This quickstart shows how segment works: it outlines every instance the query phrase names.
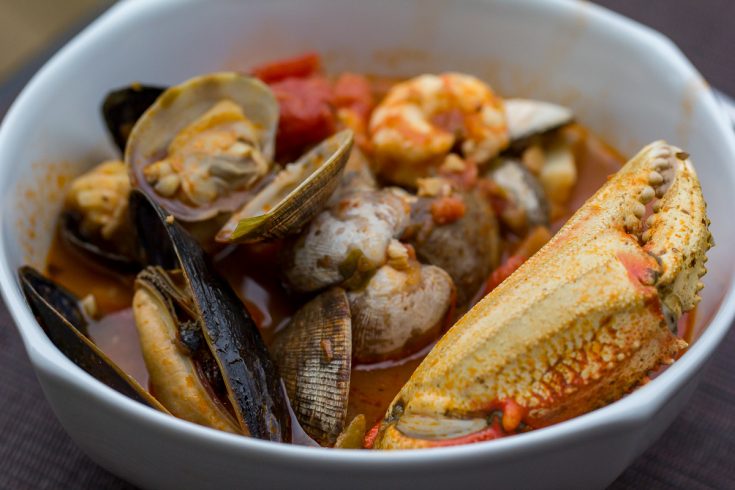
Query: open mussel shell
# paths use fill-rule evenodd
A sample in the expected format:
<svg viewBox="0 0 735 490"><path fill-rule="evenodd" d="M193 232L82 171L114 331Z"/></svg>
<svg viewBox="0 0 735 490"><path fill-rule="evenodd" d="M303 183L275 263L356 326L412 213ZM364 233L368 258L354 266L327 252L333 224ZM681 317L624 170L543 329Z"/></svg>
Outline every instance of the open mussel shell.
<svg viewBox="0 0 735 490"><path fill-rule="evenodd" d="M79 302L73 294L44 276L30 266L22 266L18 272L21 288L38 322L53 344L69 359L96 379L113 389L137 401L166 413L166 409L132 378L125 373L100 350L87 336L87 321L79 306Z"/></svg>
<svg viewBox="0 0 735 490"><path fill-rule="evenodd" d="M138 271L141 267L138 259L135 255L134 246L129 250L125 250L117 243L101 240L90 239L83 234L80 229L80 217L73 212L63 211L60 217L59 229L61 238L66 245L94 263L123 274L132 274Z"/></svg>
<svg viewBox="0 0 735 490"><path fill-rule="evenodd" d="M349 158L353 142L353 134L351 130L343 130L326 139L305 154L296 162L289 165L283 170L242 209L234 214L216 236L216 240L222 242L252 242L275 239L297 232L321 211L340 183L343 170Z"/></svg>
<svg viewBox="0 0 735 490"><path fill-rule="evenodd" d="M333 446L345 427L350 383L352 345L350 311L345 291L340 288L333 288L322 293L299 310L284 330L278 334L272 346L272 350L287 390L296 417L307 434L323 446Z"/></svg>
<svg viewBox="0 0 735 490"><path fill-rule="evenodd" d="M104 121L111 136L117 147L124 153L128 138L136 122L164 91L164 87L150 86L138 84L133 84L127 87L111 91L104 100L101 108Z"/></svg>
<svg viewBox="0 0 735 490"><path fill-rule="evenodd" d="M219 72L199 76L164 91L137 121L130 135L125 151L125 160L130 168L132 186L140 189L176 218L190 222L204 221L213 218L219 213L230 213L241 207L251 194L251 188L245 188L222 195L206 206L195 206L173 198L167 198L157 193L145 179L144 168L166 156L170 143L180 131L203 115L219 102L228 99L240 107L247 118L258 130L258 149L267 162L272 162L275 150L275 138L279 115L279 107L274 95L268 87L257 79L230 72Z"/></svg>
<svg viewBox="0 0 735 490"><path fill-rule="evenodd" d="M575 119L572 111L566 107L551 103L529 99L509 98L504 101L511 147L520 144L533 136L545 133L569 124Z"/></svg>
<svg viewBox="0 0 735 490"><path fill-rule="evenodd" d="M147 265L157 265L167 270L180 269L191 291L195 313L200 320L203 336L217 364L223 379L229 400L242 431L256 438L278 441L289 441L291 437L290 422L287 401L277 370L254 322L232 288L215 270L196 241L160 207L139 190L133 190L130 199L131 211Z"/></svg>

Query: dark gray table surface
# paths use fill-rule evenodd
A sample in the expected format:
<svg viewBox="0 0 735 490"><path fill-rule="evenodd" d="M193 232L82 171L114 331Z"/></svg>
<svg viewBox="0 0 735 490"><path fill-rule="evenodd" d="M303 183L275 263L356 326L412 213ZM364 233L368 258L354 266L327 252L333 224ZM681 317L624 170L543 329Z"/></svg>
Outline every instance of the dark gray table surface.
<svg viewBox="0 0 735 490"><path fill-rule="evenodd" d="M0 488L30 488L128 489L133 487L93 464L74 444L64 432L45 401L16 331L4 305L0 304ZM616 489L633 488L735 488L735 466L732 462L735 448L735 328L717 352L691 402L662 438L632 464L610 488ZM735 95L735 0L599 0L598 2L664 32L678 44L712 85ZM30 76L53 49L10 79L0 82L0 115L4 111Z"/></svg>

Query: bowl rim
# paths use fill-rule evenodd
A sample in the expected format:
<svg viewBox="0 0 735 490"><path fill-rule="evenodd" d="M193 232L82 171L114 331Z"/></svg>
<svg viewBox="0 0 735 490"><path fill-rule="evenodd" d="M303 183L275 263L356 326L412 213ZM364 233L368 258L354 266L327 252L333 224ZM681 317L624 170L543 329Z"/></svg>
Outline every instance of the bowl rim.
<svg viewBox="0 0 735 490"><path fill-rule="evenodd" d="M176 436L195 440L203 445L214 444L245 454L255 450L261 456L324 465L335 463L389 467L426 466L438 462L465 461L476 458L501 458L533 448L538 449L586 434L638 423L650 418L702 367L729 330L735 311L735 274L729 281L720 305L702 335L681 358L654 380L618 401L599 409L558 424L513 437L473 444L431 450L379 451L335 450L269 442L225 433L166 415L132 400L99 382L69 360L47 338L33 316L20 291L16 274L9 266L5 239L0 244L0 292L22 337L25 348L34 368L59 382L69 385L147 425L155 426ZM87 46L95 43L95 39L111 36L124 31L139 18L157 11L178 8L202 0L123 0L108 10L52 57L33 77L13 103L0 126L0 187L9 188L11 166L8 154L23 133L24 109L32 98L72 58L83 56ZM618 36L627 36L643 46L657 51L674 69L691 78L702 80L701 76L676 46L662 34L598 5L572 0L514 0L514 8L540 10L562 16L583 15L594 24L603 23ZM735 135L708 86L699 92L695 101L717 124L717 139L723 142L735 162ZM493 0L464 0L464 2L491 5ZM7 226L0 215L0 230Z"/></svg>

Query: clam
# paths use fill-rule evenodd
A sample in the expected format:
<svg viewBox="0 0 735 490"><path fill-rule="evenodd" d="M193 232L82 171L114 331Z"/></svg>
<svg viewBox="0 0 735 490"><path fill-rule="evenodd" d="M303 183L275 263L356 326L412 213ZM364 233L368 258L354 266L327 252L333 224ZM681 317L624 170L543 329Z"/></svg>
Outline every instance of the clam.
<svg viewBox="0 0 735 490"><path fill-rule="evenodd" d="M136 122L164 91L163 87L141 85L136 83L124 88L111 91L104 100L101 108L104 121L111 136L117 147L124 153L128 138Z"/></svg>
<svg viewBox="0 0 735 490"><path fill-rule="evenodd" d="M352 285L363 283L373 272L388 260L387 249L392 240L400 236L408 223L410 209L408 203L399 195L388 189L381 190L348 192L315 217L298 237L286 246L282 255L281 266L286 286L296 292L314 292L329 286L348 283Z"/></svg>
<svg viewBox="0 0 735 490"><path fill-rule="evenodd" d="M252 195L254 188L270 170L274 151L275 134L278 122L278 103L268 87L256 79L232 73L221 72L199 76L164 91L137 121L130 135L125 152L125 161L129 166L132 184L177 218L187 222L207 221L221 213L230 213L240 208Z"/></svg>
<svg viewBox="0 0 735 490"><path fill-rule="evenodd" d="M343 170L349 158L353 142L352 130L344 130L329 137L306 153L296 162L288 165L266 186L241 209L234 214L216 236L217 240L223 242L250 242L280 238L298 231L316 215L320 212L339 184Z"/></svg>
<svg viewBox="0 0 735 490"><path fill-rule="evenodd" d="M71 293L29 266L19 268L18 274L22 290L38 322L53 344L69 359L100 382L130 398L166 413L168 411L132 378L126 374L97 347L87 336L87 319L80 306L79 300Z"/></svg>
<svg viewBox="0 0 735 490"><path fill-rule="evenodd" d="M350 311L345 291L337 286L322 293L302 307L294 316L285 329L278 334L272 346L272 351L285 385L295 416L307 434L322 445L333 446L345 427L350 383L352 345Z"/></svg>
<svg viewBox="0 0 735 490"><path fill-rule="evenodd" d="M439 337L445 325L454 295L452 279L443 269L430 265L423 265L410 256L409 248L395 241L390 247L391 260L380 268L362 288L347 292L352 316L353 340L353 361L357 363L373 363L391 359L399 359L418 351Z"/></svg>
<svg viewBox="0 0 735 490"><path fill-rule="evenodd" d="M65 197L64 207L61 214L59 226L60 237L69 247L99 264L121 273L133 273L140 269L135 234L130 224L128 212L128 197L130 185L126 167L122 161L106 161L73 180Z"/></svg>
<svg viewBox="0 0 735 490"><path fill-rule="evenodd" d="M493 269L497 267L500 260L501 244L498 224L490 204L477 190L458 194L465 207L464 215L456 221L443 224L436 223L432 217L431 208L436 199L425 197L419 197L412 206L411 222L402 239L414 246L417 256L422 262L440 267L450 275L456 288L458 306L466 305L478 291Z"/></svg>
<svg viewBox="0 0 735 490"><path fill-rule="evenodd" d="M569 124L574 121L574 114L569 108L555 104L536 100L517 98L510 98L504 100L509 135L512 146L517 146L533 136L545 133Z"/></svg>
<svg viewBox="0 0 735 490"><path fill-rule="evenodd" d="M517 234L523 234L529 229L539 226L548 227L550 222L550 206L544 189L537 179L520 161L510 158L501 158L490 167L486 174L502 191L502 196L506 205L500 214L500 218L504 225Z"/></svg>
<svg viewBox="0 0 735 490"><path fill-rule="evenodd" d="M148 268L137 277L134 309L136 325L140 332L141 346L151 377L152 389L162 403L175 415L186 416L186 410L179 410L181 404L196 403L201 394L212 409L218 428L226 427L253 437L278 441L288 441L291 436L287 400L277 372L254 322L230 285L216 273L201 248L182 226L142 192L133 190L130 201L131 212ZM175 383L182 387L181 391L166 387ZM192 363L198 379L188 377L192 372ZM194 384L203 387L203 393ZM229 411L232 421L226 418Z"/></svg>

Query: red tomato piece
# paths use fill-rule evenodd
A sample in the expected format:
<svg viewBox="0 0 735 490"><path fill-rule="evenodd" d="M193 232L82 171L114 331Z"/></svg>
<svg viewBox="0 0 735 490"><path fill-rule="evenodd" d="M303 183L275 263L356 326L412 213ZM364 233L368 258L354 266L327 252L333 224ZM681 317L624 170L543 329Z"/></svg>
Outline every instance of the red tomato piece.
<svg viewBox="0 0 735 490"><path fill-rule="evenodd" d="M332 110L333 94L329 81L323 77L311 77L307 78L290 78L271 84L271 88L276 96L280 106L280 117L277 138L277 151L279 155L292 157L309 145L317 143L335 132L336 127L334 114Z"/></svg>
<svg viewBox="0 0 735 490"><path fill-rule="evenodd" d="M267 63L256 67L251 71L253 75L268 84L293 77L299 78L308 77L315 74L320 70L321 64L320 57L315 53L308 53L299 56Z"/></svg>
<svg viewBox="0 0 735 490"><path fill-rule="evenodd" d="M367 119L374 105L374 100L370 83L365 76L352 73L342 73L335 83L334 90L334 103L337 108L348 108L355 111L362 117Z"/></svg>

